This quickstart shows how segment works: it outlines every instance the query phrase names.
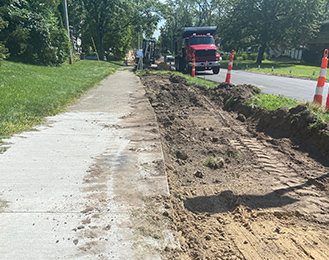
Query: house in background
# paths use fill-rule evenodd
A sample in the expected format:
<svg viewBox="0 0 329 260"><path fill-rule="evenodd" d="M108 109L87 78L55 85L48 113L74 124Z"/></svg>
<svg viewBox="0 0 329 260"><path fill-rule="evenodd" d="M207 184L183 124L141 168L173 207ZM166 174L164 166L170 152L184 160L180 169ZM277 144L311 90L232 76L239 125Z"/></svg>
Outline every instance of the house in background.
<svg viewBox="0 0 329 260"><path fill-rule="evenodd" d="M314 63L321 62L322 56L323 58L323 53L325 49L329 49L329 20L324 20L321 24L320 30L316 37L312 40L305 46L301 46L299 48L292 50L282 50L284 49L270 50L268 54L271 57L289 57L296 60L303 60L307 62Z"/></svg>
<svg viewBox="0 0 329 260"><path fill-rule="evenodd" d="M309 42L308 46L308 50L303 54L303 59L308 62L320 62L323 56L324 51L325 49L329 49L329 20L324 20L326 21L321 22L321 25L320 30L317 36L314 40Z"/></svg>
<svg viewBox="0 0 329 260"><path fill-rule="evenodd" d="M269 54L270 57L275 57L273 58L282 57L290 57L292 59L298 60L302 60L303 49L301 47L300 49L288 50L274 49L270 49L268 54Z"/></svg>

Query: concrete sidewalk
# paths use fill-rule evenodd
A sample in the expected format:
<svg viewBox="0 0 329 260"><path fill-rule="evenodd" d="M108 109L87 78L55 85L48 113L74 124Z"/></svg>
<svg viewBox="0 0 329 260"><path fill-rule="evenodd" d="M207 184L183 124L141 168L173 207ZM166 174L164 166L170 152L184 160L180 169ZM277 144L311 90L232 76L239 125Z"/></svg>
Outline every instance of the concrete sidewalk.
<svg viewBox="0 0 329 260"><path fill-rule="evenodd" d="M162 204L153 197L169 194L157 124L152 108L144 95L144 90L139 80L133 73L126 71L119 71L105 80L65 113L47 119L47 123L37 127L32 131L17 135L8 140L9 149L0 156L0 259L159 259L163 259L161 253L166 245L175 246L174 235L168 230L166 222L154 223L148 221L150 215L162 215Z"/></svg>

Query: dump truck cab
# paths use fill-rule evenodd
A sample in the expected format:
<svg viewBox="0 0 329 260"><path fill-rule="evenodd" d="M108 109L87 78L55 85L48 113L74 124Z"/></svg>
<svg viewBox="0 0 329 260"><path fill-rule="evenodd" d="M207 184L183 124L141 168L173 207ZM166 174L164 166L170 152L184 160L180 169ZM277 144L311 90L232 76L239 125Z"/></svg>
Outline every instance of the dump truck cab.
<svg viewBox="0 0 329 260"><path fill-rule="evenodd" d="M184 27L183 30L183 34L182 47L181 51L177 51L175 59L175 65L177 71L182 71L187 73L191 73L193 61L193 57L195 54L195 68L200 71L205 70L213 70L213 74L218 74L220 69L220 61L221 57L217 52L217 50L214 39L212 35L216 30L216 27Z"/></svg>

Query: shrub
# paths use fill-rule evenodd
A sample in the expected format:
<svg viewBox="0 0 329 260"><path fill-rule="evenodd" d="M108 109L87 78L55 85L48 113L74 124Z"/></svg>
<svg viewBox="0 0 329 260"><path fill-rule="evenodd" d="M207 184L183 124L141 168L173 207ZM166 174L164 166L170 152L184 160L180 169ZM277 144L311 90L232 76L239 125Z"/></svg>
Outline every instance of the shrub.
<svg viewBox="0 0 329 260"><path fill-rule="evenodd" d="M243 53L241 56L243 60L247 60L248 58L248 54L247 53Z"/></svg>
<svg viewBox="0 0 329 260"><path fill-rule="evenodd" d="M39 1L13 1L13 4L9 6L7 12L8 16L6 19L8 20L10 25L2 31L3 36L5 39L5 45L9 50L12 59L29 63L41 65L58 65L63 63L67 57L67 52L70 46L66 31L62 28L60 20L55 15L55 10L43 7L37 3Z"/></svg>
<svg viewBox="0 0 329 260"><path fill-rule="evenodd" d="M229 55L226 53L225 52L222 56L222 60L229 60Z"/></svg>
<svg viewBox="0 0 329 260"><path fill-rule="evenodd" d="M256 53L251 53L249 56L249 60L251 60L256 61L258 54Z"/></svg>
<svg viewBox="0 0 329 260"><path fill-rule="evenodd" d="M1 41L0 43L0 63L1 65L1 61L5 59L9 56L8 49L6 48L5 47ZM8 22L4 21L0 16L0 31L1 33L1 29L6 28L8 26Z"/></svg>
<svg viewBox="0 0 329 260"><path fill-rule="evenodd" d="M0 43L0 63L1 65L1 61L5 59L9 56L8 49L6 48Z"/></svg>

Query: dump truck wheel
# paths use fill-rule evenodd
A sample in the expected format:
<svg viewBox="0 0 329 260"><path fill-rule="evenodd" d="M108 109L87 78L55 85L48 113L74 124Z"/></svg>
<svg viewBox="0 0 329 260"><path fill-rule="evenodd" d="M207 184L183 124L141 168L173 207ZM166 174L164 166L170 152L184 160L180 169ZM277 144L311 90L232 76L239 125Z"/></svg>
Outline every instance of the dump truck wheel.
<svg viewBox="0 0 329 260"><path fill-rule="evenodd" d="M190 67L188 63L189 62L185 63L185 68L184 72L187 74L191 75L192 71L192 67L191 66Z"/></svg>
<svg viewBox="0 0 329 260"><path fill-rule="evenodd" d="M176 71L177 71L181 72L183 69L183 65L182 58L178 57L176 58L175 59L175 67Z"/></svg>
<svg viewBox="0 0 329 260"><path fill-rule="evenodd" d="M215 67L214 69L213 67L213 72L214 74L218 74L220 70L220 67Z"/></svg>

